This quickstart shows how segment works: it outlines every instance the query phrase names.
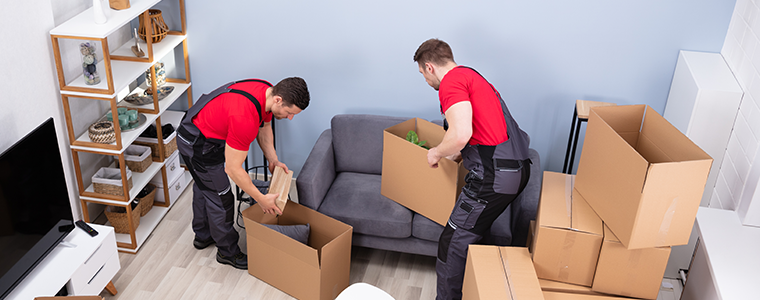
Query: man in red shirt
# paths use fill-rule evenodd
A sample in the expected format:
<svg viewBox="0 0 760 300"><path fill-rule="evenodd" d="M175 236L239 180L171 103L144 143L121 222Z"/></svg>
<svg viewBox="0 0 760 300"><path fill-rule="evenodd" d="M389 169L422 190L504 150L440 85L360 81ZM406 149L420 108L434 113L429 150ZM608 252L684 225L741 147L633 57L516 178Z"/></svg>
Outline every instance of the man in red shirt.
<svg viewBox="0 0 760 300"><path fill-rule="evenodd" d="M186 114L177 130L179 139L178 147L187 166L195 181L193 189L193 217L192 226L195 233L194 246L200 250L217 243L216 261L241 269L247 269L247 257L237 245L239 236L233 226L234 198L229 182L230 178L257 202L266 214L282 214L275 202L279 194L262 194L253 184L247 172L242 166L248 155L249 146L255 138L268 161L271 172L277 166L284 168L287 173L288 167L278 159L273 143L273 133L270 123L273 117L279 119L290 119L308 106L310 98L307 86L303 79L296 77L282 79L275 87L265 80L251 79L231 82L207 94L202 95Z"/></svg>
<svg viewBox="0 0 760 300"><path fill-rule="evenodd" d="M429 167L436 168L440 160L445 158L454 160L463 159L464 166L469 172L465 178L465 184L439 240L436 268L437 278L437 299L461 299L463 278L468 246L481 240L483 235L489 231L494 221L524 189L530 174L528 154L529 136L518 127L497 90L475 70L455 64L450 46L442 40L430 39L421 44L414 55L414 61L418 63L419 71L431 87L438 91L446 132L442 141L439 145L429 150L427 157Z"/></svg>

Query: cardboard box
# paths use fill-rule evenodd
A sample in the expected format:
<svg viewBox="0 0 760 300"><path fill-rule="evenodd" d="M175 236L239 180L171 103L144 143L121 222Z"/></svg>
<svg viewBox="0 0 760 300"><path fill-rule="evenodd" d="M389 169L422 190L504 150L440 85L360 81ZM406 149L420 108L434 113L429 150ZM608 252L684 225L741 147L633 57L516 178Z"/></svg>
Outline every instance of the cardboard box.
<svg viewBox="0 0 760 300"><path fill-rule="evenodd" d="M536 222L536 229L532 247L533 261L539 278L586 286L591 286L603 237L603 223L577 191L573 189L573 175L545 171Z"/></svg>
<svg viewBox="0 0 760 300"><path fill-rule="evenodd" d="M333 299L349 285L349 279L352 227L294 202L288 204L288 209L279 217L264 213L258 205L254 205L243 211L247 237L248 269L250 274L298 299ZM262 223L285 225L310 224L310 233L308 246L262 225Z"/></svg>
<svg viewBox="0 0 760 300"><path fill-rule="evenodd" d="M565 283L549 280L539 279L539 283L541 287L542 291L556 292L563 293L583 294L590 295L605 295L594 291L590 287Z"/></svg>
<svg viewBox="0 0 760 300"><path fill-rule="evenodd" d="M650 107L645 105L592 107L576 178L576 188L628 249L634 249L687 244L713 159Z"/></svg>
<svg viewBox="0 0 760 300"><path fill-rule="evenodd" d="M631 298L619 297L614 296L610 295L594 295L584 294L568 293L564 293L548 291L544 291L543 294L545 300L623 300L628 299L626 300L631 300Z"/></svg>
<svg viewBox="0 0 760 300"><path fill-rule="evenodd" d="M527 246L530 253L533 253L533 249L532 247L534 236L535 236L536 220L531 220L529 223L529 232L527 236L526 243Z"/></svg>
<svg viewBox="0 0 760 300"><path fill-rule="evenodd" d="M420 141L427 140L426 146L433 147L439 145L443 138L445 132L441 126L418 118L414 118L388 128L384 130L383 156L381 190L382 195L444 226L447 222L457 198L464 184L464 177L467 172L463 165L445 158L440 160L438 168L429 168L427 161L427 150L406 140L407 133L413 129L418 135Z"/></svg>
<svg viewBox="0 0 760 300"><path fill-rule="evenodd" d="M538 300L543 299L542 292L532 263L526 247L506 247L479 245L469 245L463 287L463 300L482 299L527 299Z"/></svg>
<svg viewBox="0 0 760 300"><path fill-rule="evenodd" d="M605 236L600 253L592 290L603 293L643 299L657 299L671 250L670 247L647 248L630 250L625 248L609 228L605 225Z"/></svg>

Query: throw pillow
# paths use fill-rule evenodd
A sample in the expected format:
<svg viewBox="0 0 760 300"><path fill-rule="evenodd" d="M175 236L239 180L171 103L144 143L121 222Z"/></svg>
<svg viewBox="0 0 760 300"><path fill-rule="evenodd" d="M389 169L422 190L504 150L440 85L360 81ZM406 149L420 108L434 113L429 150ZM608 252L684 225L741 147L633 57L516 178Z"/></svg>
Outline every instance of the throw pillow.
<svg viewBox="0 0 760 300"><path fill-rule="evenodd" d="M308 223L304 225L278 225L262 224L262 225L278 232L296 240L307 245L310 232L310 226Z"/></svg>

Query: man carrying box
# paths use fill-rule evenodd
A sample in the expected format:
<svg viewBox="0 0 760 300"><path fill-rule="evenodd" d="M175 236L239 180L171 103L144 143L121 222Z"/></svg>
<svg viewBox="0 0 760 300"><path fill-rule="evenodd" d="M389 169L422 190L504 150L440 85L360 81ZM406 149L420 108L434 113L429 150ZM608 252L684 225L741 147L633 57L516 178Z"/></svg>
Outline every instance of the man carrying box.
<svg viewBox="0 0 760 300"><path fill-rule="evenodd" d="M462 286L468 245L480 241L484 233L488 232L493 222L524 189L530 176L528 152L529 138L519 127L512 117L500 95L490 83L475 70L455 64L450 46L442 40L430 39L421 44L414 55L414 61L418 63L419 69L429 85L439 92L439 98L446 131L442 143L428 151L428 164L434 169L442 158L458 159L460 154L469 172L465 178L465 184L440 238L436 265L437 281L437 299L458 299L462 297Z"/></svg>
<svg viewBox="0 0 760 300"><path fill-rule="evenodd" d="M273 132L270 124L272 117L290 119L308 106L310 98L307 86L303 79L297 77L285 78L274 86L265 80L251 79L228 83L208 94L203 94L184 116L177 131L179 139L178 148L195 182L193 189L193 217L192 226L195 233L194 247L201 250L216 242L218 248L216 259L219 263L231 265L239 269L247 269L247 257L238 246L239 235L233 226L234 196L229 183L229 177L244 191L255 199L266 214L282 214L275 201L279 194L263 194L254 186L247 172L242 166L248 155L249 146L256 138L269 164L270 172L278 165L288 172L287 166L279 161L273 143Z"/></svg>

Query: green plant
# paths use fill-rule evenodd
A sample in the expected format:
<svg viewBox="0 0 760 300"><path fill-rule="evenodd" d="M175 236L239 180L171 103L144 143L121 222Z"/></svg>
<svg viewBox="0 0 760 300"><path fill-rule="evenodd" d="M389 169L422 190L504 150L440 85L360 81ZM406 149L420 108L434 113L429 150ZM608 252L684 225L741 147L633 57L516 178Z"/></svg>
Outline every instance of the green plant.
<svg viewBox="0 0 760 300"><path fill-rule="evenodd" d="M419 142L419 137L415 131L411 130L407 133L407 135L406 140L414 144L424 148L427 149L431 149L427 146L425 146L426 140L420 141Z"/></svg>

